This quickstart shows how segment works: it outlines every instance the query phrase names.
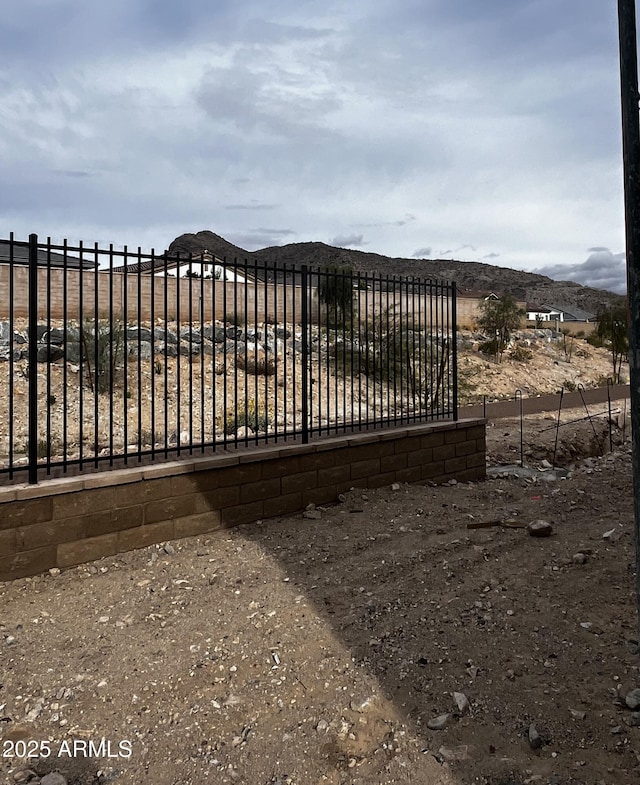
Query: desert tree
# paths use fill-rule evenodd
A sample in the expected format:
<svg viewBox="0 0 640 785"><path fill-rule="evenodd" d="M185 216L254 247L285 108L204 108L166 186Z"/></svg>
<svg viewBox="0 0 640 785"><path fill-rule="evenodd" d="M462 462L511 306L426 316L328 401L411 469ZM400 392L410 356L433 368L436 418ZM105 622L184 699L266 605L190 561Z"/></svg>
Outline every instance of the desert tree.
<svg viewBox="0 0 640 785"><path fill-rule="evenodd" d="M478 322L481 328L491 337L487 344L488 353L494 354L497 360L501 361L504 350L508 344L511 333L519 328L525 315L525 311L519 308L514 298L510 294L505 294L499 299L486 299L481 306L481 313Z"/></svg>
<svg viewBox="0 0 640 785"><path fill-rule="evenodd" d="M627 310L624 305L618 305L602 311L598 316L597 334L603 345L608 347L611 352L613 375L613 383L620 383L620 374L622 361L628 357L629 348Z"/></svg>

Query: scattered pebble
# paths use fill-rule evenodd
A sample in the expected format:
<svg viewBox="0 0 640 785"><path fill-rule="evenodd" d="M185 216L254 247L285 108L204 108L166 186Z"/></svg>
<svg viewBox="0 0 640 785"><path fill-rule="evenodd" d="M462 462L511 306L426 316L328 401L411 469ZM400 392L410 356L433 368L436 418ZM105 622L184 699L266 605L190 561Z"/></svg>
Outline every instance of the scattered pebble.
<svg viewBox="0 0 640 785"><path fill-rule="evenodd" d="M428 721L427 726L430 730L441 730L445 728L448 724L451 718L451 714L447 713L438 716Z"/></svg>

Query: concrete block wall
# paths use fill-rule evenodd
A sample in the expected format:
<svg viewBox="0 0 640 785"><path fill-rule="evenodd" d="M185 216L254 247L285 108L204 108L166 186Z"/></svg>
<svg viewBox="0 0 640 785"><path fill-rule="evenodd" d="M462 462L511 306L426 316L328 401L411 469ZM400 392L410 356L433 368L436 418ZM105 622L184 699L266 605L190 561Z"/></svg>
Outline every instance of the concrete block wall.
<svg viewBox="0 0 640 785"><path fill-rule="evenodd" d="M331 438L308 444L265 446L238 452L51 481L35 486L0 487L0 582L37 574L54 567L65 569L89 561L165 541L202 534L266 518L289 515L303 510L309 503L321 504L335 501L338 494L353 487L370 488L398 482L413 483L480 480L485 477L485 419L470 419L456 422L438 423Z"/></svg>

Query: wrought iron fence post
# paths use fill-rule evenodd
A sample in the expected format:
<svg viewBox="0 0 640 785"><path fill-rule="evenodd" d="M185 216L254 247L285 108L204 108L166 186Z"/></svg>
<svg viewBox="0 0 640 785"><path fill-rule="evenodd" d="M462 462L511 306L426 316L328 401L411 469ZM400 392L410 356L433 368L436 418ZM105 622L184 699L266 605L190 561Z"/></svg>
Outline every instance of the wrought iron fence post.
<svg viewBox="0 0 640 785"><path fill-rule="evenodd" d="M309 338L308 299L308 270L306 265L302 265L302 272L301 284L302 292L301 310L302 334L302 442L306 444L309 440L309 425L308 421L309 413L309 403L308 399L309 393L309 349L308 342Z"/></svg>
<svg viewBox="0 0 640 785"><path fill-rule="evenodd" d="M452 301L451 313L453 340L452 351L453 373L452 383L453 387L453 420L458 421L458 376L457 343L457 287L454 280L451 284L451 303Z"/></svg>
<svg viewBox="0 0 640 785"><path fill-rule="evenodd" d="M29 293L28 336L29 340L28 353L28 480L30 484L36 484L38 480L37 476L38 446L37 375L37 344L38 264L38 234L29 234Z"/></svg>

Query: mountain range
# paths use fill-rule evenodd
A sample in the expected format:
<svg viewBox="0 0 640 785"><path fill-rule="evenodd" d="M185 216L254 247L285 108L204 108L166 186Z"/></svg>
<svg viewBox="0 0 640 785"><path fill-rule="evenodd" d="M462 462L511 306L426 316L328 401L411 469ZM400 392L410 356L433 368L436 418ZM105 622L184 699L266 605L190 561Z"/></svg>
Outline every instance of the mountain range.
<svg viewBox="0 0 640 785"><path fill-rule="evenodd" d="M319 268L328 266L351 267L355 272L455 281L460 293L486 291L511 294L517 300L539 305L551 304L569 309L573 307L595 314L607 307L623 303L625 298L611 292L584 286L574 281L557 281L543 275L483 263L453 260L392 258L379 254L335 247L319 242L295 243L249 251L233 244L211 231L182 234L170 243L168 254L197 255L206 250L221 259L256 262L268 268L285 266L298 271L303 265Z"/></svg>

